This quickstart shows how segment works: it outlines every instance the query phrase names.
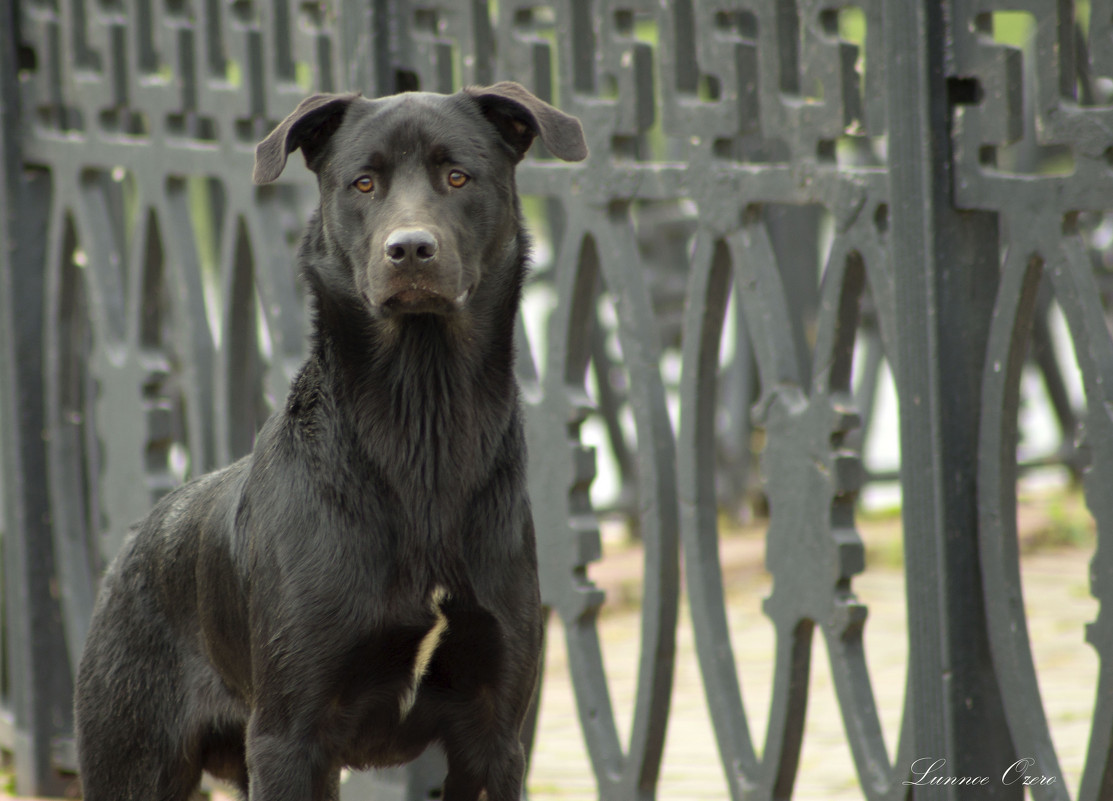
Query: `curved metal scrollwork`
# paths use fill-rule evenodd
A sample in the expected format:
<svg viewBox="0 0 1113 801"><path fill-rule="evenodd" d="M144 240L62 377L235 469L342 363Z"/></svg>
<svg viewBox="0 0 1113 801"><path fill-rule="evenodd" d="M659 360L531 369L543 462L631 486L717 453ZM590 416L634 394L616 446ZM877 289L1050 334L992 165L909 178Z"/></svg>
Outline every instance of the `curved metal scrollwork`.
<svg viewBox="0 0 1113 801"><path fill-rule="evenodd" d="M1100 543L1091 565L1091 591L1102 602L1098 620L1089 627L1087 637L1101 658L1089 749L1078 798L1097 801L1113 793L1113 706L1107 700L1113 690L1113 667L1105 656L1111 641L1109 579L1113 576L1108 539L1113 513L1104 477L1113 466L1113 423L1109 385L1113 378L1113 346L1084 244L1078 235L1065 237L1057 225L1015 235L1005 260L990 342L991 369L987 369L983 383L983 414L988 422L981 431L979 480L983 562L992 649L1003 691L1011 734L1020 751L1036 761L1033 769L1041 775L1060 778L1054 785L1033 787L1032 792L1039 799L1068 799L1040 694L1025 614L1017 534L1016 455L1020 376L1034 320L1041 279L1049 282L1067 322L1083 379L1087 409L1079 434L1080 447L1090 458L1084 468L1086 500L1097 522Z"/></svg>
<svg viewBox="0 0 1113 801"><path fill-rule="evenodd" d="M61 524L53 527L63 580L67 630L71 654L79 654L98 570L114 554L129 525L141 517L151 502L181 480L172 474L170 450L175 442L186 446L200 465L206 465L206 434L212 427L207 388L207 360L212 352L205 329L190 340L205 319L199 275L175 271L181 251L167 249L181 242L165 240L160 221L172 218L159 204L161 192L149 192L156 176L136 180L123 171L85 169L78 174L55 171L49 232L46 356L47 418L53 432L48 444L51 502Z"/></svg>
<svg viewBox="0 0 1113 801"><path fill-rule="evenodd" d="M1086 237L1081 218L1101 214L1110 204L1108 105L1101 109L1094 76L1107 73L1108 4L1096 4L1088 31L1064 8L1031 26L1023 48L991 41L996 21L990 14L974 15L978 46L964 34L959 43L966 71L988 88L1006 80L1024 88L1023 94L991 92L983 105L960 108L956 120L956 194L960 206L997 211L1002 231L1003 254L982 382L978 485L981 562L991 648L1011 737L1019 755L1033 761L1029 772L1053 779L1029 789L1036 800L1070 798L1052 739L1037 677L1024 603L1017 524L1017 453L1021 374L1038 333L1046 337L1049 296L1062 311L1081 377L1086 409L1064 445L1073 468L1081 468L1086 501L1096 522L1098 547L1090 566L1090 591L1100 603L1100 613L1085 633L1100 659L1088 752L1076 798L1096 801L1113 795L1113 664L1110 660L1113 575L1110 539L1113 521L1108 479L1113 469L1113 419L1110 415L1113 351L1097 260ZM1073 163L1069 173L1060 168L1064 157Z"/></svg>
<svg viewBox="0 0 1113 801"><path fill-rule="evenodd" d="M543 401L534 409L531 444L535 467L531 464L541 554L543 600L552 606L564 624L570 663L583 730L602 797L625 798L653 791L662 756L671 689L678 603L676 490L672 435L658 364L656 328L646 286L620 270L636 250L632 230L621 209L614 209L609 219L572 209L567 216L564 241L555 267L557 296L565 301L555 312L549 329L550 345ZM642 612L642 650L630 744L625 750L619 743L596 625L603 599L586 578L587 564L600 556L599 534L587 494L594 471L593 455L579 443L579 429L590 406L585 385L598 292L604 287L611 291L619 311L619 338L630 379L633 411L638 437L638 525L645 548L644 605ZM553 481L570 489L564 499L552 492ZM560 480L551 472L564 463Z"/></svg>
<svg viewBox="0 0 1113 801"><path fill-rule="evenodd" d="M836 238L823 274L810 383L805 377L808 366L799 362L788 326L792 318L764 218L751 209L740 228L716 240L711 232L702 233L695 251L689 285L679 439L685 564L700 664L732 796L741 799L754 792L779 798L791 792L802 742L812 637L817 626L825 636L848 737L863 786L869 799L902 797L901 780L908 775L907 709L896 766L892 766L882 738L861 640L867 612L851 591L851 578L864 567L864 551L853 521L853 507L861 477L859 458L842 443L858 423L851 394L851 360L867 269L863 251L870 255L870 273L883 288L890 282L886 255L870 221ZM718 349L733 278L741 316L753 341L762 392L753 416L766 435L762 464L770 510L766 563L775 583L764 608L776 631L773 699L763 753L759 761L743 707L728 633L719 560L713 452Z"/></svg>

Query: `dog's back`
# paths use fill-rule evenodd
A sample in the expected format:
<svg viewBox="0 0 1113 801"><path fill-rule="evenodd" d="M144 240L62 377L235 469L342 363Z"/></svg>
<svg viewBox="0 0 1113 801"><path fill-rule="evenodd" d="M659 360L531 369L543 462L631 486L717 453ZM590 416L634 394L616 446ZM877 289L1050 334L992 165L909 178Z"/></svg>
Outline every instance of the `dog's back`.
<svg viewBox="0 0 1113 801"><path fill-rule="evenodd" d="M585 157L580 125L511 83L449 96L416 94L369 101L350 95L318 95L304 102L257 150L256 181L276 180L290 152L300 148L320 181L321 201L298 256L315 308L311 355L294 382L286 406L263 426L251 457L167 495L130 538L105 578L79 672L76 701L81 769L86 799L186 799L206 768L259 799L335 798L341 766L386 766L413 759L433 740L443 743L449 765L444 798L517 799L525 766L519 734L537 678L542 630L533 533L525 484L524 440L513 370L513 328L528 251L512 171L537 134L559 158Z"/></svg>

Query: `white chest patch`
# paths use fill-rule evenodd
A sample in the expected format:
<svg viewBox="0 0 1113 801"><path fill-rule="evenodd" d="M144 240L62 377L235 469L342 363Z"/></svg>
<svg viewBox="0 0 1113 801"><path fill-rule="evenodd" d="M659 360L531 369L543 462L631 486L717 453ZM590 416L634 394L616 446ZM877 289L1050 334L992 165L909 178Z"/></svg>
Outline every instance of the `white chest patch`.
<svg viewBox="0 0 1113 801"><path fill-rule="evenodd" d="M419 686L427 671L431 658L448 628L448 620L441 608L441 604L449 597L445 587L437 586L430 595L429 605L436 616L435 623L421 640L416 653L409 686L402 694L400 701L400 716L403 720L411 710L416 700Z"/></svg>

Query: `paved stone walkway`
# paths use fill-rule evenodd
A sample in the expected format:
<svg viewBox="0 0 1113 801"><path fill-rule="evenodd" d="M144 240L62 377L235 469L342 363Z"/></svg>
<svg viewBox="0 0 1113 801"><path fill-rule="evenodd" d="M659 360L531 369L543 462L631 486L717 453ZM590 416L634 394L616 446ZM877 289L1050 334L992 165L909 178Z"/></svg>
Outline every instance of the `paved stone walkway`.
<svg viewBox="0 0 1113 801"><path fill-rule="evenodd" d="M1088 591L1088 561L1092 552L1086 549L1045 550L1024 558L1024 588L1041 689L1057 750L1072 794L1076 791L1085 755L1098 665L1096 654L1084 640L1084 625L1097 617L1098 605ZM682 614L678 642L678 657L669 730L658 795L662 800L724 799L728 796L702 689L687 609ZM537 748L528 782L534 801L596 799L595 784L578 726L560 624L553 626ZM872 569L855 579L854 587L871 612L866 631L867 658L889 754L895 751L906 677L907 651L903 570L891 566ZM805 738L794 798L824 801L862 798L834 693L822 638L817 634ZM770 579L759 569L740 569L728 578L732 639L742 678L744 701L755 742L763 742L771 688L772 629L761 611L761 602L770 589ZM602 619L602 640L620 732L628 734L635 686L639 618L628 608L607 614Z"/></svg>

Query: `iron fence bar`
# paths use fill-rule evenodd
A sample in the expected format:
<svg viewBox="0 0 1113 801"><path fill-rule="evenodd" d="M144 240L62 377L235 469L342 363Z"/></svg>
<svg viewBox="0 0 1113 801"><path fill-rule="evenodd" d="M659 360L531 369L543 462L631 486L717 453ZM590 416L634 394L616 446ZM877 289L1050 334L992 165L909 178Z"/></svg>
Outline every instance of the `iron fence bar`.
<svg viewBox="0 0 1113 801"><path fill-rule="evenodd" d="M889 105L903 112L890 114L888 156L897 308L903 313L897 335L896 383L900 402L901 471L909 631L914 749L917 758L946 759L947 776L981 776L989 766L1007 766L1016 759L1007 731L999 688L991 672L978 558L976 491L976 450L980 385L990 312L997 283L997 235L995 214L956 212L951 201L951 111L968 87L947 72L947 3L925 1L886 4L885 27ZM1021 798L1021 789L1000 784L975 788L953 785L915 786L915 798Z"/></svg>
<svg viewBox="0 0 1113 801"><path fill-rule="evenodd" d="M3 619L0 623L6 661L0 670L7 673L6 724L2 728L10 740L2 745L12 750L19 791L34 795L61 795L66 783L54 768L54 739L70 729L72 718L70 710L71 683L58 600L52 592L54 556L46 482L41 358L44 275L45 221L49 190L44 172L26 170L21 154L21 115L17 76L20 61L17 4L6 0L0 3L0 319L0 452L3 479Z"/></svg>

